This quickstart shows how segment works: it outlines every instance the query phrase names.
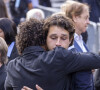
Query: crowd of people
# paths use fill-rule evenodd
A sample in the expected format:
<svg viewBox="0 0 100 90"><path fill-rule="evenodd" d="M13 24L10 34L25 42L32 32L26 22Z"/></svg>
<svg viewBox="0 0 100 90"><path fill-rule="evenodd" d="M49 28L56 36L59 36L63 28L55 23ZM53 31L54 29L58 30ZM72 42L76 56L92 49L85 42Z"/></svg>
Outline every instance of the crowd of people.
<svg viewBox="0 0 100 90"><path fill-rule="evenodd" d="M95 83L94 80L95 78L93 77L94 69L96 69L100 68L100 56L90 52L86 45L86 43L83 38L82 33L86 32L89 22L89 17L91 17L90 12L91 10L89 5L81 1L79 2L75 0L69 0L65 2L64 3L61 7L61 11L57 13L55 13L50 16L46 18L44 12L33 5L31 0L10 0L9 3L9 8L11 16L10 18L5 4L6 0L0 0L0 34L0 90L99 90L100 86L100 82L97 83L99 76L99 73ZM46 1L44 1L45 3L41 2L43 1L37 1L42 5L47 6ZM51 7L51 5L49 0L47 0L48 4L49 2L49 7Z"/></svg>

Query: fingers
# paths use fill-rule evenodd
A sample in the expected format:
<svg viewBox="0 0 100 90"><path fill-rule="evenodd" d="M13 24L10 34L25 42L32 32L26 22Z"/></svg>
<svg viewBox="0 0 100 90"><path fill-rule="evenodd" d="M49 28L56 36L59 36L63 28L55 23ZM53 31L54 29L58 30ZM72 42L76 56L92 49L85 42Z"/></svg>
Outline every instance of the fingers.
<svg viewBox="0 0 100 90"><path fill-rule="evenodd" d="M41 87L36 84L36 89L39 90L43 90Z"/></svg>
<svg viewBox="0 0 100 90"><path fill-rule="evenodd" d="M24 87L20 90L34 90L26 86L22 86ZM36 89L39 90L43 90L40 86L36 85Z"/></svg>
<svg viewBox="0 0 100 90"><path fill-rule="evenodd" d="M20 90L34 90L30 88L26 86L25 86Z"/></svg>

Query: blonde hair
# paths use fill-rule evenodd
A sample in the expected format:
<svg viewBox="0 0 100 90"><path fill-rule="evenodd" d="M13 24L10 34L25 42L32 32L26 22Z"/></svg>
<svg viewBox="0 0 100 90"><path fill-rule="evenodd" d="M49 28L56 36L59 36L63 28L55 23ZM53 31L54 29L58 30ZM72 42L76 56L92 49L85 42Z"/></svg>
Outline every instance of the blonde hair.
<svg viewBox="0 0 100 90"><path fill-rule="evenodd" d="M72 19L74 19L71 17L76 16L80 16L83 12L84 8L88 9L89 11L89 6L87 4L78 2L76 1L67 1L61 6L61 10L64 11L66 16Z"/></svg>
<svg viewBox="0 0 100 90"><path fill-rule="evenodd" d="M0 58L0 63L5 64L6 64L8 60L7 55L8 47L5 41L1 36L0 38L0 55L1 53Z"/></svg>

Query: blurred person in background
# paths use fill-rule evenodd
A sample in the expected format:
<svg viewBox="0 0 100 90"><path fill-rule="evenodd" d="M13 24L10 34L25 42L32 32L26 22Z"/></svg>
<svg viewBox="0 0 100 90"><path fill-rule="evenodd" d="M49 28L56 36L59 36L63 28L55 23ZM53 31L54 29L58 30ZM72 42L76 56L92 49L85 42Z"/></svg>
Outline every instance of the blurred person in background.
<svg viewBox="0 0 100 90"><path fill-rule="evenodd" d="M86 31L81 33L83 40L85 43L86 45L88 38L88 34L87 29ZM66 12L66 2L62 4L61 7L61 11ZM70 0L67 0L70 2L67 2L67 6L69 4L70 5L71 4ZM72 1L73 3L73 0Z"/></svg>
<svg viewBox="0 0 100 90"><path fill-rule="evenodd" d="M4 17L8 18L8 14L6 6L3 0L0 0L0 18Z"/></svg>
<svg viewBox="0 0 100 90"><path fill-rule="evenodd" d="M27 11L33 8L32 1L30 0L10 0L9 2L9 6L13 20L16 24L17 25L21 22L23 22L25 20Z"/></svg>
<svg viewBox="0 0 100 90"><path fill-rule="evenodd" d="M90 7L90 21L97 23L99 23L100 21L100 0L81 0L82 3L87 3ZM100 90L100 69L97 69L95 73L94 79L95 85L95 90Z"/></svg>
<svg viewBox="0 0 100 90"><path fill-rule="evenodd" d="M4 84L6 77L6 64L8 60L7 55L7 53L8 47L5 41L1 36L0 39L0 90L6 90L4 88Z"/></svg>
<svg viewBox="0 0 100 90"><path fill-rule="evenodd" d="M86 45L85 46L85 42L84 42L82 37L81 34L85 32L89 23L89 6L87 4L79 3L81 2L71 1L66 1L63 7L62 8L65 13L65 15L73 20L75 27L74 42L74 47L76 48L77 52L89 52L89 51ZM74 73L73 72L72 79L72 90L94 90L94 85L92 71L90 70L86 70L88 71L82 71Z"/></svg>
<svg viewBox="0 0 100 90"><path fill-rule="evenodd" d="M87 3L90 7L90 19L89 17L90 21L97 23L100 22L100 0L74 0L77 1L84 3ZM86 32L84 33L82 33L82 34L84 41L87 41L88 35L88 33Z"/></svg>
<svg viewBox="0 0 100 90"><path fill-rule="evenodd" d="M18 55L18 54L15 43L15 37L17 34L17 29L15 23L11 20L7 18L0 18L0 37L4 38L8 46L8 50L7 54L9 61L17 57Z"/></svg>
<svg viewBox="0 0 100 90"><path fill-rule="evenodd" d="M26 20L29 20L31 18L35 18L39 20L43 20L45 17L45 16L44 12L40 9L33 9L29 10L26 14Z"/></svg>
<svg viewBox="0 0 100 90"><path fill-rule="evenodd" d="M6 7L8 14L9 18L12 19L12 18L9 6L9 0L3 0L6 6Z"/></svg>

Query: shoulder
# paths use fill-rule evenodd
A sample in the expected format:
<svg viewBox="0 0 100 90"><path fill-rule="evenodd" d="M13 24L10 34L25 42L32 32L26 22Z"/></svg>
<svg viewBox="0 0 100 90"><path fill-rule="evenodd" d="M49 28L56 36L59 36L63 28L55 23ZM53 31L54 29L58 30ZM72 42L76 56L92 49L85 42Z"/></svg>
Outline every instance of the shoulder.
<svg viewBox="0 0 100 90"><path fill-rule="evenodd" d="M14 68L20 59L20 56L14 59L9 61L7 65L7 70L13 69L12 68L13 66Z"/></svg>
<svg viewBox="0 0 100 90"><path fill-rule="evenodd" d="M55 49L47 52L44 52L43 57L45 58L43 59L50 60L50 59L55 62L56 60L58 62L59 61L64 62L66 59L71 60L67 58L72 57L72 55L74 55L72 51L70 50L66 50L65 48L59 47L55 47L57 48L53 48ZM63 60L64 61L62 61L62 60Z"/></svg>

